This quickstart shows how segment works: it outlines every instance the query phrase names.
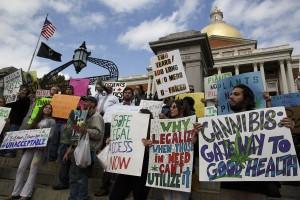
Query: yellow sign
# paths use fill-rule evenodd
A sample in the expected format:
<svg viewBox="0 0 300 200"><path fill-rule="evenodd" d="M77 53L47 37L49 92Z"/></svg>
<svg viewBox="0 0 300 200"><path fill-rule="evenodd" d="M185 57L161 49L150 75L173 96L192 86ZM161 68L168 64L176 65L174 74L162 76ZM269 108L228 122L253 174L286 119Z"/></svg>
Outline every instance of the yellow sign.
<svg viewBox="0 0 300 200"><path fill-rule="evenodd" d="M69 115L71 111L77 108L80 98L79 96L63 95L59 94L55 94L52 99L51 102L51 104L53 108L53 117L59 118L68 119Z"/></svg>
<svg viewBox="0 0 300 200"><path fill-rule="evenodd" d="M198 92L196 93L187 93L176 95L176 99L183 99L183 98L188 96L193 98L195 102L194 107L196 114L197 117L204 117L204 110L205 106L203 102L202 102L204 98L204 93Z"/></svg>

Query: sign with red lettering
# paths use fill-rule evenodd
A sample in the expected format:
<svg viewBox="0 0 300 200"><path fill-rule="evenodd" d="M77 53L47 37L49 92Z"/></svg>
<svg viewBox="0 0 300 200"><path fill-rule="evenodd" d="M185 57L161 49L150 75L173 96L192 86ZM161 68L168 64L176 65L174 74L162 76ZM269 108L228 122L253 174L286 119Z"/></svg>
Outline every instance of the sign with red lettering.
<svg viewBox="0 0 300 200"><path fill-rule="evenodd" d="M149 122L149 115L140 113L117 113L113 114L111 124L111 133L110 137L111 141L109 145L109 150L107 160L107 166L106 171L113 173L124 174L135 176L141 176L145 148L141 140L147 137L148 126Z"/></svg>
<svg viewBox="0 0 300 200"><path fill-rule="evenodd" d="M151 139L153 143L149 150L149 161L146 186L186 192L191 192L191 182L193 167L193 145L192 141L193 131L193 124L196 120L196 115L188 117L175 119L157 119L151 120Z"/></svg>

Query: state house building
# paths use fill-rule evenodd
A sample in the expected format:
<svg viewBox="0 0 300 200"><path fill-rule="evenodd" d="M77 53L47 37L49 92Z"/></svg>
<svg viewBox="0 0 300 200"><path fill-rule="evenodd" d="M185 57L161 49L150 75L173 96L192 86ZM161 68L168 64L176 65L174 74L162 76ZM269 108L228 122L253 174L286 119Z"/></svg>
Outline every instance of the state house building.
<svg viewBox="0 0 300 200"><path fill-rule="evenodd" d="M220 9L216 8L210 14L211 23L199 31L189 31L174 33L158 39L157 41L150 42L149 44L154 53L157 54L176 49L180 50L183 63L189 84L193 85L196 91L204 91L204 84L203 77L218 73L230 72L234 75L249 72L260 71L263 80L265 91L270 92L271 95L275 95L289 93L297 91L294 82L300 67L299 62L300 56L292 56L293 48L287 44L264 48L257 48L257 41L243 38L242 34L234 27L226 23L223 19L223 14ZM153 74L149 66L147 75L124 78L120 78L120 81L126 81L129 85L143 84L147 90L147 94L152 94L156 91L153 79Z"/></svg>

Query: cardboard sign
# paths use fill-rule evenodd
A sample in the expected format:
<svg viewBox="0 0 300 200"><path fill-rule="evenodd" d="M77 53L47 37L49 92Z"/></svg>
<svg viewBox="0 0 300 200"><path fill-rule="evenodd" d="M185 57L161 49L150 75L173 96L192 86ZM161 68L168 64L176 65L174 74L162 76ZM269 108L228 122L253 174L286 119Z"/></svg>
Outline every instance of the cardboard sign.
<svg viewBox="0 0 300 200"><path fill-rule="evenodd" d="M213 99L217 98L217 83L218 81L228 77L231 77L232 75L232 73L230 72L226 72L228 73L217 74L207 77L204 78L204 82L205 98L206 100Z"/></svg>
<svg viewBox="0 0 300 200"><path fill-rule="evenodd" d="M157 101L145 100L141 100L140 105L143 109L147 109L152 112L153 117L154 119L158 119L162 109L163 103L163 101Z"/></svg>
<svg viewBox="0 0 300 200"><path fill-rule="evenodd" d="M45 104L49 104L51 102L51 98L49 98L43 97L45 98L41 98L35 99L35 104L30 117L28 121L28 124L32 124L33 121L37 116L40 110Z"/></svg>
<svg viewBox="0 0 300 200"><path fill-rule="evenodd" d="M200 181L300 181L299 170L299 166L290 129L282 126L280 122L286 115L284 107L272 107L233 114L202 118L197 119L204 127L199 133L199 155L200 165L199 177Z"/></svg>
<svg viewBox="0 0 300 200"><path fill-rule="evenodd" d="M30 148L43 147L47 146L47 143L51 128L46 128L42 129L38 129L24 130L11 132L7 132L0 149L15 149Z"/></svg>
<svg viewBox="0 0 300 200"><path fill-rule="evenodd" d="M103 117L105 123L111 123L112 119L112 115L117 113L119 112L134 113L138 113L139 111L142 107L140 106L131 106L119 104L115 104L112 106L108 107Z"/></svg>
<svg viewBox="0 0 300 200"><path fill-rule="evenodd" d="M126 87L127 84L124 82L106 82L105 81L104 86L111 86L113 89L113 95L114 95L120 99L123 99L123 92Z"/></svg>
<svg viewBox="0 0 300 200"><path fill-rule="evenodd" d="M193 167L193 145L192 141L193 129L193 124L196 120L196 115L188 117L175 119L157 119L151 120L151 139L154 145L149 148L149 159L148 172L146 186L186 192L191 192L191 182Z"/></svg>
<svg viewBox="0 0 300 200"><path fill-rule="evenodd" d="M151 60L151 64L154 76L154 78L157 90L158 98L161 99L179 94L189 92L189 87L184 69L181 58L179 50L172 51L161 54L154 56Z"/></svg>
<svg viewBox="0 0 300 200"><path fill-rule="evenodd" d="M50 94L50 90L45 90L40 89L36 90L36 97L40 98L45 97L50 97L51 95Z"/></svg>
<svg viewBox="0 0 300 200"><path fill-rule="evenodd" d="M189 96L187 97L191 97L193 98L195 103L194 106L194 107L196 114L197 117L203 117L204 115L204 108L205 106L202 100L203 98L204 100L204 93L198 92L196 93L188 93L180 94L176 96L176 99L184 99L182 98Z"/></svg>
<svg viewBox="0 0 300 200"><path fill-rule="evenodd" d="M79 131L78 133L79 128L83 126L83 125L86 120L88 113L88 111L86 110L74 110L70 113L66 126L70 131L71 135L70 134L72 144L75 145L79 142L81 133L80 135Z"/></svg>
<svg viewBox="0 0 300 200"><path fill-rule="evenodd" d="M4 107L0 107L0 134L1 134L4 127L6 123L6 120L9 116L11 109L12 108Z"/></svg>
<svg viewBox="0 0 300 200"><path fill-rule="evenodd" d="M248 87L253 93L255 97L255 101L256 107L254 108L265 108L266 106L265 101L263 98L263 94L264 90L263 88L263 84L260 72L251 72L249 73L245 73L238 75L226 78L222 80L218 81L217 86L218 90L217 94L218 98L217 97L218 103L218 115L233 113L233 112L230 107L228 101L230 94L233 89L233 87L239 84L242 84Z"/></svg>
<svg viewBox="0 0 300 200"><path fill-rule="evenodd" d="M89 83L89 79L79 78L77 79L71 79L69 83L72 87L73 86L74 91L74 95L77 96L87 96L88 87Z"/></svg>
<svg viewBox="0 0 300 200"><path fill-rule="evenodd" d="M58 118L68 119L69 115L71 111L77 108L78 103L80 99L80 97L76 96L67 95L55 94L52 99L51 102L52 108L53 106L53 111L52 116Z"/></svg>
<svg viewBox="0 0 300 200"><path fill-rule="evenodd" d="M289 93L287 94L279 95L275 96L271 96L271 102L273 107L280 106L291 107L296 106L300 106L300 93Z"/></svg>
<svg viewBox="0 0 300 200"><path fill-rule="evenodd" d="M147 138L147 134L149 121L149 114L133 113L118 113L113 115L111 125L111 133L110 137L111 141L109 145L108 159L106 171L113 173L124 174L135 176L141 176L145 148L142 142L142 138Z"/></svg>
<svg viewBox="0 0 300 200"><path fill-rule="evenodd" d="M291 118L295 123L295 127L291 130L292 132L292 133L296 134L300 134L300 106L295 106L297 107L290 107L286 108L286 111L287 117Z"/></svg>
<svg viewBox="0 0 300 200"><path fill-rule="evenodd" d="M11 103L17 101L17 96L21 85L23 84L22 79L22 71L20 68L19 70L4 77L4 90L3 95L6 101L6 103Z"/></svg>
<svg viewBox="0 0 300 200"><path fill-rule="evenodd" d="M217 116L217 108L214 106L207 106L209 107L205 107L205 117L216 116Z"/></svg>

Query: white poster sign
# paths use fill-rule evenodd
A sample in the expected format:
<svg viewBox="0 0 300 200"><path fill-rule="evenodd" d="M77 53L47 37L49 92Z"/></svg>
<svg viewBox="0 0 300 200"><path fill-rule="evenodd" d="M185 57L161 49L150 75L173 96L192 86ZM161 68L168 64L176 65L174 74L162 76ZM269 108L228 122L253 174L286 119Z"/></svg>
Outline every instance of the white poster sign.
<svg viewBox="0 0 300 200"><path fill-rule="evenodd" d="M36 90L36 97L50 97L51 95L50 94L50 90L45 90L40 89Z"/></svg>
<svg viewBox="0 0 300 200"><path fill-rule="evenodd" d="M154 119L158 119L162 109L163 103L163 101L157 101L145 100L141 100L140 105L143 109L147 109L152 112L153 116Z"/></svg>
<svg viewBox="0 0 300 200"><path fill-rule="evenodd" d="M126 87L126 83L124 82L106 82L105 81L104 86L111 86L113 89L113 95L114 95L120 99L123 99L123 92Z"/></svg>
<svg viewBox="0 0 300 200"><path fill-rule="evenodd" d="M108 107L103 117L105 123L111 123L112 119L112 115L119 112L136 113L138 113L142 107L140 106L132 106L119 104L115 104L115 105Z"/></svg>
<svg viewBox="0 0 300 200"><path fill-rule="evenodd" d="M217 108L214 106L207 106L206 108L205 106L205 111L204 116L207 117L213 116L217 116Z"/></svg>
<svg viewBox="0 0 300 200"><path fill-rule="evenodd" d="M17 101L17 97L20 87L22 84L22 71L20 68L19 70L4 77L4 90L3 94L6 101L6 103L11 103Z"/></svg>
<svg viewBox="0 0 300 200"><path fill-rule="evenodd" d="M0 107L0 135L6 123L6 120L9 116L11 109L12 108L4 107Z"/></svg>
<svg viewBox="0 0 300 200"><path fill-rule="evenodd" d="M217 83L218 81L228 77L231 77L232 75L232 73L230 72L226 72L228 73L217 74L207 77L204 78L204 82L205 98L206 100L213 99L217 98Z"/></svg>

